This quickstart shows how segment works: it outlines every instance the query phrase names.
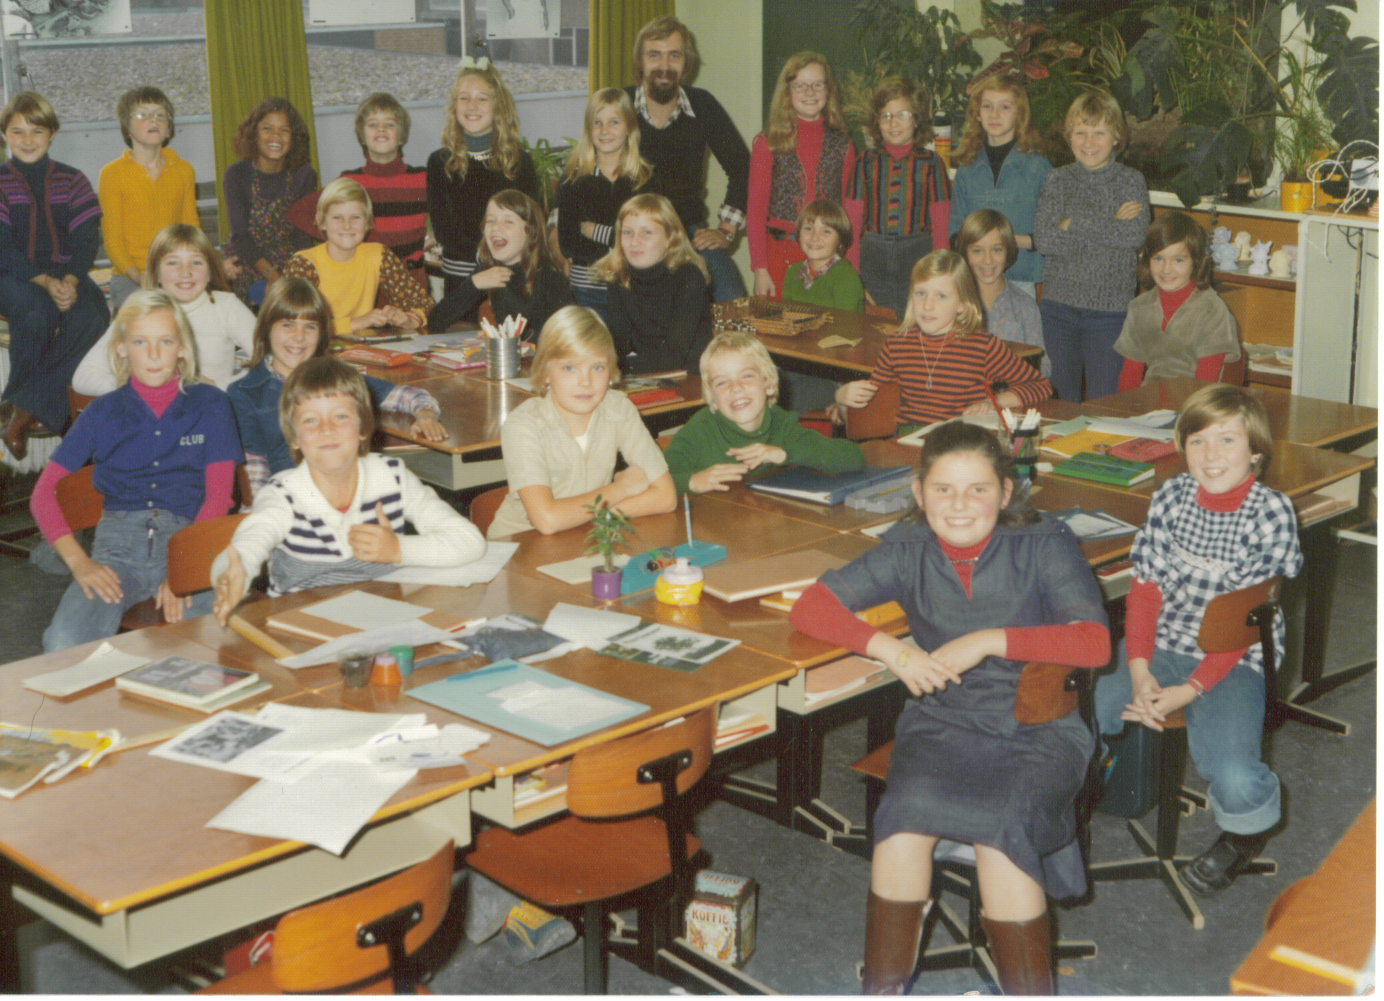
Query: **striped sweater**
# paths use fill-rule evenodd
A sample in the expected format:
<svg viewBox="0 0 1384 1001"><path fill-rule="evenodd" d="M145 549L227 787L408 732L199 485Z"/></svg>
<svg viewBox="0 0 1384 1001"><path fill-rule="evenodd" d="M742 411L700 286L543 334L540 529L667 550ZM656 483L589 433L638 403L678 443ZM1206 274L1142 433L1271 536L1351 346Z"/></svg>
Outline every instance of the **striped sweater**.
<svg viewBox="0 0 1384 1001"><path fill-rule="evenodd" d="M946 171L933 153L924 147L915 146L901 159L881 149L865 149L857 160L846 197L864 202L864 231L885 235L912 235L930 231L934 234L934 249L946 246L946 222L950 207L951 185Z"/></svg>
<svg viewBox="0 0 1384 1001"><path fill-rule="evenodd" d="M19 280L29 280L43 272L59 278L69 274L84 276L91 269L100 240L99 221L102 213L97 196L81 170L44 157L32 165L9 160L0 167L0 263L0 273Z"/></svg>
<svg viewBox="0 0 1384 1001"><path fill-rule="evenodd" d="M924 337L916 326L909 330L889 337L877 358L870 380L875 383L898 383L902 397L896 417L898 424L923 424L958 416L971 404L987 400L985 384L1006 383L1008 390L1018 395L1022 406L1033 406L1052 395L1052 385L1030 365L1017 357L1008 347L988 333L978 332L959 337L952 332L944 337Z"/></svg>
<svg viewBox="0 0 1384 1001"><path fill-rule="evenodd" d="M405 467L400 459L371 453L359 459L356 494L346 513L333 508L315 484L306 463L276 475L255 496L251 514L237 527L232 542L249 580L256 576L267 558L270 562L269 580L271 597L308 588L373 579L395 570L398 565L360 561L349 544L349 531L354 526L376 522L376 505L381 504L400 545L401 565L441 567L460 566L484 555L486 543L479 531ZM228 566L228 556L223 552L212 567L213 585ZM419 534L403 536L405 522L412 523Z"/></svg>

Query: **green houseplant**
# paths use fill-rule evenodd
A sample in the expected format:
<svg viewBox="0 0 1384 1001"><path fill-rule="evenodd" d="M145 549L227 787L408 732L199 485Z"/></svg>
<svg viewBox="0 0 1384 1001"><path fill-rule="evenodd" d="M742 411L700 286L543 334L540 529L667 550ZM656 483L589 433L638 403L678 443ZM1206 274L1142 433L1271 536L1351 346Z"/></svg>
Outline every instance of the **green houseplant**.
<svg viewBox="0 0 1384 1001"><path fill-rule="evenodd" d="M626 515L604 503L602 495L598 494L591 504L584 506L592 515L591 527L586 537L589 547L586 552L590 554L600 554L603 558L603 565L592 570L592 595L601 600L617 600L621 595L621 571L615 567L613 559L615 547L624 544L626 536L634 531Z"/></svg>

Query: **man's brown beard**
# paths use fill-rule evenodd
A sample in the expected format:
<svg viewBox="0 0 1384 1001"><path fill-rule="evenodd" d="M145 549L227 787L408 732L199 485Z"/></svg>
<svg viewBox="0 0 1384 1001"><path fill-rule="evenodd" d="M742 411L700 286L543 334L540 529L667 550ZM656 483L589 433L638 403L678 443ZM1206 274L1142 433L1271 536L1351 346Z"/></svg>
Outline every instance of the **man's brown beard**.
<svg viewBox="0 0 1384 1001"><path fill-rule="evenodd" d="M677 75L670 75L666 77L651 75L649 79L649 96L656 104L668 104L676 97L679 86L679 81Z"/></svg>

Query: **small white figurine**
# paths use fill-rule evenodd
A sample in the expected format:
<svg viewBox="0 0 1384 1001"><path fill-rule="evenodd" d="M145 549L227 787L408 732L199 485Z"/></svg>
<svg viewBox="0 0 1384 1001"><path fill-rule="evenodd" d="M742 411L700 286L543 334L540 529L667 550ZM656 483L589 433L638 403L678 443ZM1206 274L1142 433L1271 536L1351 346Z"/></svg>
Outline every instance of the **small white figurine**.
<svg viewBox="0 0 1384 1001"><path fill-rule="evenodd" d="M1268 261L1272 245L1272 241L1261 241L1254 245L1250 254L1252 263L1246 272L1250 275L1264 276L1269 274Z"/></svg>
<svg viewBox="0 0 1384 1001"><path fill-rule="evenodd" d="M1228 227L1222 226L1217 226L1213 232L1212 246L1231 243L1231 232Z"/></svg>
<svg viewBox="0 0 1384 1001"><path fill-rule="evenodd" d="M1242 262L1250 260L1250 249L1252 242L1252 235L1247 231L1242 230L1236 233L1233 243L1239 249L1238 260Z"/></svg>
<svg viewBox="0 0 1384 1001"><path fill-rule="evenodd" d="M1227 241L1227 242L1212 243L1211 254L1217 270L1226 271L1238 271L1238 250L1235 245Z"/></svg>
<svg viewBox="0 0 1384 1001"><path fill-rule="evenodd" d="M1281 247L1270 255L1268 264L1269 268L1269 274L1275 278L1290 278L1290 260L1286 248Z"/></svg>
<svg viewBox="0 0 1384 1001"><path fill-rule="evenodd" d="M1288 257L1291 274L1296 277L1298 258L1298 245L1284 245L1282 249L1287 253Z"/></svg>

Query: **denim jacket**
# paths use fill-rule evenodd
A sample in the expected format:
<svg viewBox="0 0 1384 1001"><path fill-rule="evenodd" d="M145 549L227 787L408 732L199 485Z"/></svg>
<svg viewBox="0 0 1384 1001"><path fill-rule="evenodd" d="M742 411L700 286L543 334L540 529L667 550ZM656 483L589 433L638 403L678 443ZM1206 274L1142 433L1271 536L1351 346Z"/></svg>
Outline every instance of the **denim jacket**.
<svg viewBox="0 0 1384 1001"><path fill-rule="evenodd" d="M1037 153L1024 153L1012 148L1001 167L999 183L995 182L986 152L982 147L971 165L958 166L954 178L949 220L949 234L954 236L970 213L985 208L995 209L1008 219L1016 235L1031 235L1035 210L1044 178L1052 168L1046 157ZM1043 256L1035 251L1020 249L1015 264L1004 273L1007 279L1024 282L1042 281Z"/></svg>

